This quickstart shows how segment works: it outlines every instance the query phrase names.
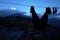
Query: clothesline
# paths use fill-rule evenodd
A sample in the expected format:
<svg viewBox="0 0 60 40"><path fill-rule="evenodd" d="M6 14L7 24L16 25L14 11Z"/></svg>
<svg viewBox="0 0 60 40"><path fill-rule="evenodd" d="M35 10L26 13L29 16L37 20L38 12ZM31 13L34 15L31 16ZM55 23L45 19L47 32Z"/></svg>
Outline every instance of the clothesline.
<svg viewBox="0 0 60 40"><path fill-rule="evenodd" d="M17 4L13 3L5 2L0 1L0 4L8 4L12 5L21 6L32 7L29 5ZM37 6L33 6L36 7L41 8L45 8L47 7ZM49 7L52 8L54 7ZM59 8L60 8L60 7L56 7Z"/></svg>

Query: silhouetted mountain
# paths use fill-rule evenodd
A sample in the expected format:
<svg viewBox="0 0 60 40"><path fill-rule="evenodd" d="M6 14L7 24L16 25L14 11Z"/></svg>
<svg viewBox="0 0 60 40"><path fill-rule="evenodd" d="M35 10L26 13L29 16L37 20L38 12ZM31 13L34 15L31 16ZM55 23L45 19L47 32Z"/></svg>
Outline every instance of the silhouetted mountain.
<svg viewBox="0 0 60 40"><path fill-rule="evenodd" d="M13 28L14 29L15 28L15 29L21 29L22 30L23 29L23 30L27 30L28 29L28 27L32 27L32 22L30 18L26 18L26 17L24 17L23 15L17 14L17 15L15 14L6 17L0 17L0 29L1 27L4 28L7 27L9 29L11 28L11 29ZM19 16L18 16L19 15Z"/></svg>
<svg viewBox="0 0 60 40"><path fill-rule="evenodd" d="M16 30L17 28L18 32L20 30L21 31L22 30L27 32L24 32L22 36L21 35L21 39L20 37L19 40L24 38L28 38L28 35L32 40L32 38L35 39L33 38L38 39L43 39L44 37L44 39L47 38L51 38L52 39L53 38L54 39L58 37L59 36L55 36L60 34L59 32L60 32L58 28L54 26L48 25L49 26L45 29L47 29L46 32L42 32L37 30L38 31L34 30L32 22L33 21L29 18L24 17L24 15L21 16L18 12L17 14L13 14L9 16L5 17L0 17L0 28L7 28L9 30ZM49 19L49 20L51 24L51 19ZM22 18L22 16L23 16L23 17ZM55 20L55 19L54 18L54 20ZM52 24L53 24L53 23L52 22ZM6 37L6 36L5 35L5 37ZM14 35L14 37L15 37L15 36ZM42 37L43 35L43 38ZM30 40L30 39L29 38L29 40Z"/></svg>
<svg viewBox="0 0 60 40"><path fill-rule="evenodd" d="M55 18L50 18L48 22L48 24L53 25L51 26L55 26L55 27L60 29L60 20L59 20Z"/></svg>
<svg viewBox="0 0 60 40"><path fill-rule="evenodd" d="M58 15L56 14L54 15L53 14L49 15L50 18L48 20L48 24L56 27L60 28L60 18L57 18ZM17 17L21 17L29 19L31 19L31 17L29 16L28 16L21 14L18 13L11 15L15 17L16 16ZM40 18L42 17L39 13L39 15L37 14ZM29 17L30 17L30 18L29 18Z"/></svg>
<svg viewBox="0 0 60 40"><path fill-rule="evenodd" d="M29 18L24 17L24 15L21 16L20 14L18 14L16 15L15 13L14 15L11 15L7 17L0 17L0 28L2 26L2 27L14 28L15 27L16 29L25 29L26 30L26 29L30 29L30 30L33 29L32 20ZM48 27L51 27L51 28L57 28L57 27L54 27L54 24L53 23L51 23L51 19L50 18L48 22L50 22L48 23L49 24ZM52 26L50 26L52 24ZM18 16L19 15L19 16ZM23 17L22 16L23 16ZM53 20L53 19L52 20ZM54 19L55 20L55 19ZM53 22L54 22L54 21Z"/></svg>
<svg viewBox="0 0 60 40"><path fill-rule="evenodd" d="M60 13L56 13L55 15L60 15Z"/></svg>
<svg viewBox="0 0 60 40"><path fill-rule="evenodd" d="M4 10L0 10L0 17L4 17L9 16L13 14L19 13L22 14L26 14L26 12L22 12L15 10L8 9Z"/></svg>
<svg viewBox="0 0 60 40"><path fill-rule="evenodd" d="M60 17L60 13L55 13L57 14L51 14L50 13L49 18L58 18L59 15Z"/></svg>
<svg viewBox="0 0 60 40"><path fill-rule="evenodd" d="M15 23L16 20L18 22L18 19L21 24L21 20L23 22L26 21L24 24L27 22L27 24L29 24L28 22L31 22L31 18L32 18L31 16L33 15L27 16L23 14L26 14L26 12L20 12L16 10L10 10L9 8L8 10L0 10L0 21L2 23L2 25L5 24L4 21L7 20L11 22L8 22L8 23L11 23L12 24L13 21ZM50 18L49 18L48 23L50 25L59 27L60 26L60 19L59 18L57 19L56 16L60 15L58 13L54 15L53 14L49 15ZM37 15L39 16L40 19L42 17L42 15L38 14ZM4 20L3 23L1 21ZM2 17L4 17L3 19ZM6 21L7 22L7 21ZM30 24L31 24L31 23ZM10 25L10 24L9 24ZM15 24L14 25L15 25Z"/></svg>
<svg viewBox="0 0 60 40"><path fill-rule="evenodd" d="M19 17L30 18L31 20L31 16L24 15L23 13L17 13L15 14L9 15L15 17Z"/></svg>
<svg viewBox="0 0 60 40"><path fill-rule="evenodd" d="M58 13L54 15L52 14L53 15L49 15L48 24L54 26L55 26L55 27L60 29L60 13Z"/></svg>

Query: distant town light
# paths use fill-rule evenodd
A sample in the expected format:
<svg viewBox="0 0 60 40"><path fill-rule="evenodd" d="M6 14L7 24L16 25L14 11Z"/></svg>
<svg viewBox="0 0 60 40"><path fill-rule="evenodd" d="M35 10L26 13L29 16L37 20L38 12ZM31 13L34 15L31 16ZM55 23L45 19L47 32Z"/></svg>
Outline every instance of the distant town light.
<svg viewBox="0 0 60 40"><path fill-rule="evenodd" d="M11 10L16 10L16 8L11 8Z"/></svg>

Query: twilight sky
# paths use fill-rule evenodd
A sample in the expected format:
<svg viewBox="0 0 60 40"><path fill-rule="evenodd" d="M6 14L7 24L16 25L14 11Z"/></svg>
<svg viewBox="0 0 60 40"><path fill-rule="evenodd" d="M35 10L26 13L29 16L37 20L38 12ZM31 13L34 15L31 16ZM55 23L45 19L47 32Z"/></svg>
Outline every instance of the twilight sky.
<svg viewBox="0 0 60 40"><path fill-rule="evenodd" d="M35 9L37 13L43 14L45 12L45 8L43 8L43 7L48 7L49 6L49 7L60 7L60 0L0 0L0 9L10 9L10 8L17 8L17 10L19 10L19 11L24 11L24 12L27 12L28 16L30 13L29 13L30 10L29 11L30 7L27 7L27 6L20 6L20 5L11 5L11 4L5 4L5 3L1 3L1 2L9 2L9 3L14 3L14 4L28 5L31 6L34 5L34 6L40 6L40 7L35 7ZM60 9L58 9L58 12L60 11ZM42 8L41 8L42 7Z"/></svg>

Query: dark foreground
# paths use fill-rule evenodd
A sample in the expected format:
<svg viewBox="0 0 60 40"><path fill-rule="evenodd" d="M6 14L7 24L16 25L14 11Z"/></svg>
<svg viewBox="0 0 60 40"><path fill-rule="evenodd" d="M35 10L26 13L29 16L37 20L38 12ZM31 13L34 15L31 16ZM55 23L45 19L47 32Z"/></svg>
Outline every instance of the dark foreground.
<svg viewBox="0 0 60 40"><path fill-rule="evenodd" d="M24 18L20 17L6 17L4 18L0 17L0 40L60 40L60 29L57 28L50 25L47 26L49 27L47 27L45 32L43 32L39 30L35 30L33 27L33 25L31 19Z"/></svg>

